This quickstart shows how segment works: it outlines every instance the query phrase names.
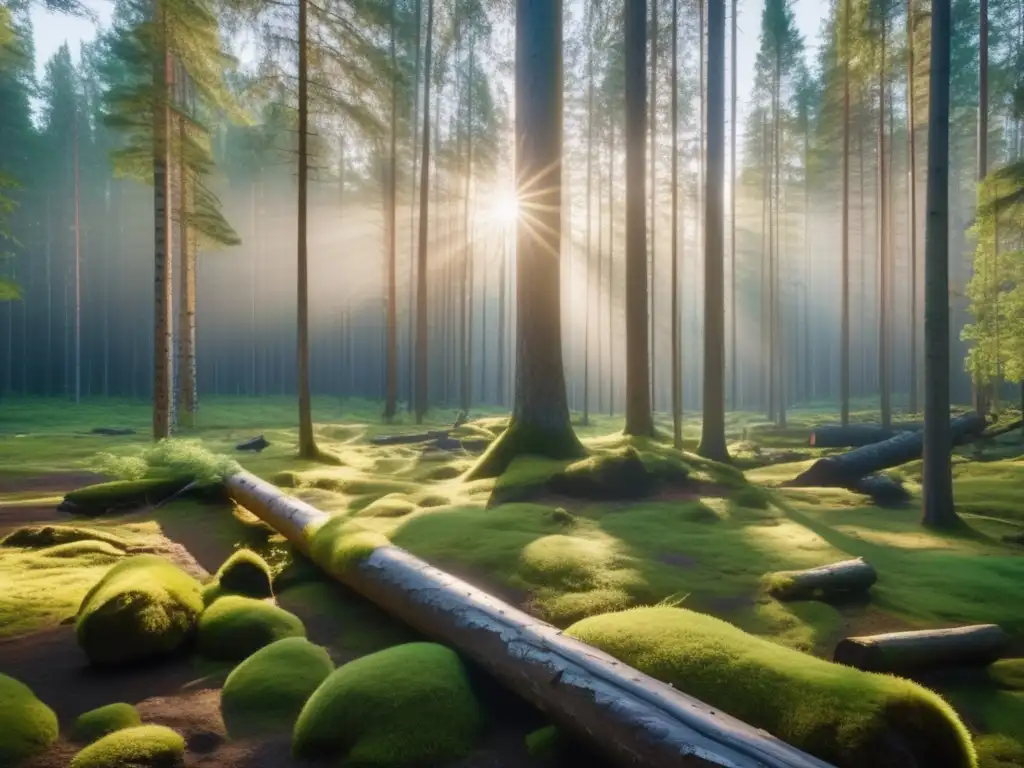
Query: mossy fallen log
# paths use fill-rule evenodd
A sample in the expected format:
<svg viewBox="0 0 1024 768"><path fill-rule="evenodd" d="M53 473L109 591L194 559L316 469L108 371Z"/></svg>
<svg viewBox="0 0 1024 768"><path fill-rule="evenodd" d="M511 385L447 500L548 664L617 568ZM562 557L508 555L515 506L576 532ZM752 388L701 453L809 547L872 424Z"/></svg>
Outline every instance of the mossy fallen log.
<svg viewBox="0 0 1024 768"><path fill-rule="evenodd" d="M846 638L837 644L833 657L834 661L863 670L907 675L937 668L959 666L986 666L999 659L1009 644L1009 637L998 625L986 624L943 629L903 632L870 636Z"/></svg>
<svg viewBox="0 0 1024 768"><path fill-rule="evenodd" d="M226 478L225 484L235 500L275 528L334 577L431 638L450 645L549 716L551 720L621 764L665 768L681 766L730 766L734 768L828 768L828 764L638 671L446 573L370 534L341 535L325 514L244 471Z"/></svg>
<svg viewBox="0 0 1024 768"><path fill-rule="evenodd" d="M784 601L796 600L840 598L866 593L877 580L877 574L874 568L863 559L859 558L805 570L783 571L768 574L765 578L766 589L772 596Z"/></svg>
<svg viewBox="0 0 1024 768"><path fill-rule="evenodd" d="M905 432L894 436L882 442L867 445L841 454L820 459L804 472L787 484L791 486L842 487L849 488L865 476L921 458L923 450L923 432ZM987 423L983 416L973 412L952 419L950 423L951 448L984 431Z"/></svg>
<svg viewBox="0 0 1024 768"><path fill-rule="evenodd" d="M881 442L890 438L895 434L894 430L871 424L851 424L847 425L825 425L817 427L811 432L808 443L811 447L826 448L860 447Z"/></svg>
<svg viewBox="0 0 1024 768"><path fill-rule="evenodd" d="M872 474L861 478L850 486L850 490L869 496L876 505L883 506L898 506L910 500L910 494L899 481L885 474Z"/></svg>
<svg viewBox="0 0 1024 768"><path fill-rule="evenodd" d="M217 495L217 486L210 485L202 486L197 484L193 476L180 477L115 481L91 485L69 492L58 506L59 511L92 517L147 506L160 504L184 493Z"/></svg>

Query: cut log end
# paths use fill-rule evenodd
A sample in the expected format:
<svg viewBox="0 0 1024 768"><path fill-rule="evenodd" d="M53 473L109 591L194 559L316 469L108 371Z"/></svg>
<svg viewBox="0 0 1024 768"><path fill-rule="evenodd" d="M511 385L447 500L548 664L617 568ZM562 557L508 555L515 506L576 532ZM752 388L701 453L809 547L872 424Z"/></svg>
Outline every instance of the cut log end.
<svg viewBox="0 0 1024 768"><path fill-rule="evenodd" d="M877 580L877 573L871 565L862 559L854 559L802 571L783 571L767 574L765 578L765 585L768 593L777 599L785 601L797 600L820 599L826 600L861 595L865 594Z"/></svg>
<svg viewBox="0 0 1024 768"><path fill-rule="evenodd" d="M835 662L867 671L906 674L948 667L973 666L987 666L1001 657L1009 642L1007 634L997 625L989 624L942 629L892 633L880 635L846 638L837 644L833 657Z"/></svg>

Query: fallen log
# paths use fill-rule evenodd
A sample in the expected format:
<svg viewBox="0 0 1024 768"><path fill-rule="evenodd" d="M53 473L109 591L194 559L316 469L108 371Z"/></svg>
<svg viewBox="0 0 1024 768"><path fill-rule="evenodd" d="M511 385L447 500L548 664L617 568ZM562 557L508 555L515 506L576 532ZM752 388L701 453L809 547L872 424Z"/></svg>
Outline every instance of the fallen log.
<svg viewBox="0 0 1024 768"><path fill-rule="evenodd" d="M623 765L674 768L678 766L728 766L732 768L830 768L827 764L626 665L592 647L566 637L557 628L536 619L391 545L378 547L341 570L324 563L335 578L430 637L449 644L566 729ZM323 513L244 471L226 478L225 484L234 499L287 537L301 552L310 553L312 534L329 518Z"/></svg>
<svg viewBox="0 0 1024 768"><path fill-rule="evenodd" d="M821 426L812 431L809 437L808 444L813 447L824 448L859 447L884 441L892 437L894 433L892 429L886 429L878 425L862 424L850 424L845 426L841 425L827 425Z"/></svg>
<svg viewBox="0 0 1024 768"><path fill-rule="evenodd" d="M897 506L905 503L912 498L903 485L887 475L881 474L873 474L861 478L849 488L855 492L870 496L873 502L880 506Z"/></svg>
<svg viewBox="0 0 1024 768"><path fill-rule="evenodd" d="M236 451L251 452L260 452L270 445L269 441L266 440L264 434L258 436L247 440L235 446Z"/></svg>
<svg viewBox="0 0 1024 768"><path fill-rule="evenodd" d="M806 570L782 571L766 574L765 583L768 593L782 601L847 597L867 592L877 580L877 574L874 568L861 557Z"/></svg>
<svg viewBox="0 0 1024 768"><path fill-rule="evenodd" d="M850 487L865 476L921 458L923 450L923 432L906 432L894 436L882 442L860 447L842 454L821 458L808 469L787 484L791 486ZM952 419L950 423L952 447L982 433L986 426L985 417L973 412Z"/></svg>
<svg viewBox="0 0 1024 768"><path fill-rule="evenodd" d="M371 444L380 446L399 445L408 445L429 442L446 439L450 431L429 431L422 433L403 434L380 436L371 439Z"/></svg>
<svg viewBox="0 0 1024 768"><path fill-rule="evenodd" d="M939 667L962 666L986 666L999 659L1010 643L1007 635L998 625L986 624L944 629L903 632L871 636L846 638L837 644L833 657L835 662L867 671L892 673L905 675Z"/></svg>

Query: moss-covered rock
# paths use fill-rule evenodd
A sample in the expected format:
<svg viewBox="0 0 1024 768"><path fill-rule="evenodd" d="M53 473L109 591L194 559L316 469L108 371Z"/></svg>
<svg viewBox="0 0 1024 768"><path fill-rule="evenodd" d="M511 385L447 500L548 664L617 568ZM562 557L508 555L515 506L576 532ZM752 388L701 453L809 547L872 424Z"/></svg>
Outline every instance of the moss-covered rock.
<svg viewBox="0 0 1024 768"><path fill-rule="evenodd" d="M23 526L13 531L0 541L0 545L4 546L26 548L46 548L69 543L83 541L101 541L122 551L126 549L128 545L126 541L120 537L109 533L93 529L74 526L51 525L39 526Z"/></svg>
<svg viewBox="0 0 1024 768"><path fill-rule="evenodd" d="M584 619L566 630L568 635L595 646L650 675L841 768L859 768L866 765L915 765L933 768L974 768L977 763L970 735L951 707L938 695L911 681L864 672L825 661L747 634L728 623L706 615L679 608L657 607L635 609Z"/></svg>
<svg viewBox="0 0 1024 768"><path fill-rule="evenodd" d="M217 581L223 591L259 598L272 597L272 574L268 565L257 553L244 548L235 551L221 567L216 574Z"/></svg>
<svg viewBox="0 0 1024 768"><path fill-rule="evenodd" d="M45 750L57 739L59 731L58 721L54 712L34 695L30 688L13 678L0 674L0 766L16 766L22 761Z"/></svg>
<svg viewBox="0 0 1024 768"><path fill-rule="evenodd" d="M185 743L181 735L169 728L157 725L142 725L116 731L102 738L80 751L71 761L70 768L173 768L184 765Z"/></svg>
<svg viewBox="0 0 1024 768"><path fill-rule="evenodd" d="M131 704L120 702L106 705L82 714L76 720L71 729L70 736L72 740L83 743L91 743L109 734L123 729L141 725L141 719L137 711Z"/></svg>
<svg viewBox="0 0 1024 768"><path fill-rule="evenodd" d="M240 661L273 642L290 637L305 637L305 629L300 619L294 615L270 603L240 596L228 595L216 600L203 612L199 622L198 644L200 653L210 659L229 661Z"/></svg>
<svg viewBox="0 0 1024 768"><path fill-rule="evenodd" d="M83 599L76 620L76 633L79 644L94 665L122 665L165 655L178 650L193 634L203 608L200 583L168 561L155 555L139 555L122 561L111 568Z"/></svg>
<svg viewBox="0 0 1024 768"><path fill-rule="evenodd" d="M471 750L482 725L482 712L471 688L464 665L451 649L432 643L409 643L365 656L341 667L329 676L307 702L297 720L293 736L293 753L300 757L332 757L344 760L346 765L370 765L387 768L438 764L457 759Z"/></svg>
<svg viewBox="0 0 1024 768"><path fill-rule="evenodd" d="M291 730L303 706L312 694L335 668L326 650L300 637L291 637L270 644L250 656L235 668L228 677L221 692L221 712L229 733L234 737L270 730Z"/></svg>

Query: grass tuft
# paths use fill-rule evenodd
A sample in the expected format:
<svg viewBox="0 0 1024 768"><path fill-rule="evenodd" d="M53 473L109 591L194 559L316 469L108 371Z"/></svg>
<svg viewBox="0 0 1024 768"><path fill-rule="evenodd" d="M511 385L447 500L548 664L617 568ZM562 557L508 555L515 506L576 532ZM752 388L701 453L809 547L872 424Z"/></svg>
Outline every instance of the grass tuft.
<svg viewBox="0 0 1024 768"><path fill-rule="evenodd" d="M57 739L59 730L58 721L54 712L35 696L27 686L13 678L0 674L0 766L13 766L30 757L44 751Z"/></svg>
<svg viewBox="0 0 1024 768"><path fill-rule="evenodd" d="M940 696L917 684L899 678L868 673L818 659L750 635L721 620L680 608L657 607L635 609L586 619L567 629L567 634L602 649L621 660L701 700L841 768L856 768L876 762L895 764L913 758L914 764L943 768L975 768L977 762L970 735L952 708Z"/></svg>
<svg viewBox="0 0 1024 768"><path fill-rule="evenodd" d="M271 643L250 656L235 668L228 677L221 692L221 710L228 732L234 737L263 733L269 730L291 730L302 708L311 695L335 669L327 650L300 637L291 637Z"/></svg>
<svg viewBox="0 0 1024 768"><path fill-rule="evenodd" d="M174 768L184 764L185 746L184 738L172 729L158 725L140 725L111 733L80 751L71 761L69 768Z"/></svg>
<svg viewBox="0 0 1024 768"><path fill-rule="evenodd" d="M161 440L131 455L116 455L109 453L99 453L94 461L94 470L123 480L166 479L186 477L204 483L217 483L240 468L237 462L229 457L217 454L206 448L200 440L172 438Z"/></svg>
<svg viewBox="0 0 1024 768"><path fill-rule="evenodd" d="M203 613L199 622L198 647L202 655L212 660L240 661L273 642L289 637L305 637L305 629L301 621L294 615L270 603L240 596L228 595L215 600Z"/></svg>
<svg viewBox="0 0 1024 768"><path fill-rule="evenodd" d="M178 649L189 639L196 627L202 607L201 586L197 581L166 560L154 555L139 555L125 560L112 567L86 595L80 606L76 622L76 633L79 644L94 665L122 665L172 653Z"/></svg>
<svg viewBox="0 0 1024 768"><path fill-rule="evenodd" d="M293 753L298 757L324 757L340 759L351 765L372 765L386 768L445 763L461 758L471 750L482 726L483 716L462 663L451 649L432 643L409 643L365 656L343 666L330 675L306 703L296 723L293 735Z"/></svg>
<svg viewBox="0 0 1024 768"><path fill-rule="evenodd" d="M74 741L87 744L92 743L109 734L123 729L141 725L142 721L137 711L131 704L120 702L106 705L84 713L75 720L70 733L70 738Z"/></svg>

